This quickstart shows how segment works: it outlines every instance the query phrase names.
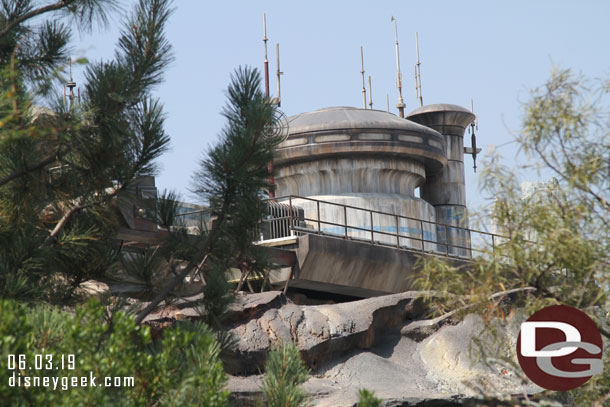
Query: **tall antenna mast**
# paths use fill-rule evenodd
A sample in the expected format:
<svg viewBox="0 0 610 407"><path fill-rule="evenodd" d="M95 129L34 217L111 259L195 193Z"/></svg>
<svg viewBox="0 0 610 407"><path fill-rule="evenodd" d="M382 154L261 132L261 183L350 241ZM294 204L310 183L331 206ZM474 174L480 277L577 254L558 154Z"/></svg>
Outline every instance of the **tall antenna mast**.
<svg viewBox="0 0 610 407"><path fill-rule="evenodd" d="M270 94L269 87L269 69L268 64L267 45L268 37L267 39L266 22L266 13L263 14L264 30L264 35L263 39L265 51L264 67L265 75L265 87L266 95L268 98Z"/></svg>
<svg viewBox="0 0 610 407"><path fill-rule="evenodd" d="M386 94L387 111L388 112L390 112L389 98L389 94Z"/></svg>
<svg viewBox="0 0 610 407"><path fill-rule="evenodd" d="M370 109L373 109L372 92L371 77L369 74L368 78L369 88L369 103Z"/></svg>
<svg viewBox="0 0 610 407"><path fill-rule="evenodd" d="M421 74L420 65L421 67L419 52L418 38L418 34L416 31L416 47L417 61L415 65L415 78L416 96L419 100L420 106L421 108L423 105L423 99L421 83Z"/></svg>
<svg viewBox="0 0 610 407"><path fill-rule="evenodd" d="M363 109L366 109L366 96L365 77L365 73L363 59L363 48L361 45L361 65L362 85L362 93L363 105Z"/></svg>
<svg viewBox="0 0 610 407"><path fill-rule="evenodd" d="M277 79L277 106L280 107L281 105L281 95L280 78L283 73L280 69L280 60L279 43L276 43L276 52L277 72L276 71Z"/></svg>
<svg viewBox="0 0 610 407"><path fill-rule="evenodd" d="M402 77L400 69L399 48L398 36L397 31L397 21L392 15L391 19L395 24L395 44L396 54L397 76L397 86L399 94L398 102L396 106L398 108L400 117L404 119L404 107L405 107L402 95Z"/></svg>
<svg viewBox="0 0 610 407"><path fill-rule="evenodd" d="M74 99L80 99L80 93L78 90L78 95L74 95L74 88L76 87L76 83L73 81L72 72L72 63L71 58L68 58L69 70L70 78L68 82L64 86L64 104L66 101L66 97L69 101L69 106L71 110L72 108ZM69 90L66 93L66 87Z"/></svg>

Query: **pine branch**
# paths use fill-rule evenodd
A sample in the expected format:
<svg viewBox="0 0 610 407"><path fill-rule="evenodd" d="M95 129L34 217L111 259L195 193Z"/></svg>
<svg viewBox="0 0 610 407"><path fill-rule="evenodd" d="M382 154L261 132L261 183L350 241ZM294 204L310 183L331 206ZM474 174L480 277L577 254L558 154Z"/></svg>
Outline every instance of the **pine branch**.
<svg viewBox="0 0 610 407"><path fill-rule="evenodd" d="M60 153L56 153L51 155L37 163L31 166L25 166L20 170L14 172L9 175L4 177L5 178L0 179L0 187L15 179L27 174L31 172L42 168L58 160L60 156Z"/></svg>
<svg viewBox="0 0 610 407"><path fill-rule="evenodd" d="M85 203L85 197L81 197L76 200L74 205L65 213L41 245L40 247L48 246L54 241L56 237L61 231L67 223L70 218L76 213L100 203L101 202L95 202ZM125 188L125 185L121 186L114 187L111 193L105 196L105 200L114 197L119 192Z"/></svg>
<svg viewBox="0 0 610 407"><path fill-rule="evenodd" d="M38 8L20 16L14 20L10 21L0 32L0 37L5 36L9 32L22 23L30 19L46 13L64 8L68 6L76 0L61 0L59 2Z"/></svg>
<svg viewBox="0 0 610 407"><path fill-rule="evenodd" d="M140 324L144 319L151 312L166 298L168 294L182 282L191 271L192 267L187 267L179 273L170 284L167 285L138 315L135 320L135 324ZM202 249L202 251L206 253L203 259L196 268L195 273L197 273L201 271L205 265L210 255L209 249L214 241L216 240L216 234L215 230L219 229L214 227L206 240ZM219 224L224 217L221 214L222 218L219 218Z"/></svg>

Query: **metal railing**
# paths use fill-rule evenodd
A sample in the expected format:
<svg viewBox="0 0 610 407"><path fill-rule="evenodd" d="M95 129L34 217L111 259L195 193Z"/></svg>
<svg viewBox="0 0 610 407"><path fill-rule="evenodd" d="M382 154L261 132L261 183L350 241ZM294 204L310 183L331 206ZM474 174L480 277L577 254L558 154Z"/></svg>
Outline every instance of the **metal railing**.
<svg viewBox="0 0 610 407"><path fill-rule="evenodd" d="M290 215L268 218L262 222L280 222L291 225L291 235L271 235L270 239L288 236L298 236L306 234L318 234L365 242L375 245L387 246L427 253L439 254L449 257L472 259L472 252L486 253L485 249L480 249L472 245L473 235L478 236L477 241L485 243L493 249L502 237L492 233L436 222L370 209L294 195L273 198L274 203L280 203L288 206ZM341 219L324 219L324 206L341 208L333 214L342 213ZM367 218L369 223L365 226L358 222L350 222L349 213L360 212L360 216L350 217L361 220ZM310 209L300 212L298 217L295 217L295 208L302 206L305 202L309 203ZM315 212L315 217L306 217L307 212L310 216ZM420 227L414 228L407 226L414 224ZM388 219L392 220L393 225L388 225ZM379 220L385 218L385 222Z"/></svg>
<svg viewBox="0 0 610 407"><path fill-rule="evenodd" d="M261 222L257 235L261 241L311 234L325 235L377 245L464 259L472 259L472 252L487 253L485 249L478 248L472 244L473 238L483 246L494 248L506 237L487 232L370 209L294 195L289 195L266 200L268 204L268 214ZM209 214L211 209L203 209L180 214L176 217L188 216L208 223L212 221ZM324 219L324 205L340 209L333 214L342 213L341 219ZM368 219L367 225L349 219ZM302 207L305 202L311 208L305 211ZM315 213L315 218L307 217L307 213ZM358 212L360 216L353 216ZM207 224L202 226L211 227ZM419 227L409 227L414 225Z"/></svg>

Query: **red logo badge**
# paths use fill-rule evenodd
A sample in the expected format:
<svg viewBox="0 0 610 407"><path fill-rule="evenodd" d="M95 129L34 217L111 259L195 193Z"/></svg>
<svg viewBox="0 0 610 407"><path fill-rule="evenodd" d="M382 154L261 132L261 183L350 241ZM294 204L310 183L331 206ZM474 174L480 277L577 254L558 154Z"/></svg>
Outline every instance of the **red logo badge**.
<svg viewBox="0 0 610 407"><path fill-rule="evenodd" d="M549 390L564 391L573 389L585 383L595 374L601 373L603 369L602 360L602 339L595 323L583 312L570 306L559 305L547 307L535 313L525 322L521 324L521 328L517 342L517 354L520 365L527 377L539 386Z"/></svg>

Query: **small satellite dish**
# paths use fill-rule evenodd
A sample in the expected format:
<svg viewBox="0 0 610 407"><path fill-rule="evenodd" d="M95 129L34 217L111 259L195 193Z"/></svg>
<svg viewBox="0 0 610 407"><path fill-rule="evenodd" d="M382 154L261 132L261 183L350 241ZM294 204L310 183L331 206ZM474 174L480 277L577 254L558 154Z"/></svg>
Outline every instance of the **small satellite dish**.
<svg viewBox="0 0 610 407"><path fill-rule="evenodd" d="M266 137L270 139L279 139L279 143L284 142L288 138L289 132L289 126L287 118L285 114L280 110L276 109L275 115L266 132Z"/></svg>

